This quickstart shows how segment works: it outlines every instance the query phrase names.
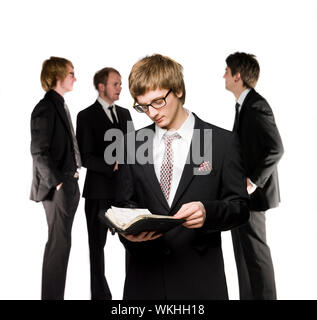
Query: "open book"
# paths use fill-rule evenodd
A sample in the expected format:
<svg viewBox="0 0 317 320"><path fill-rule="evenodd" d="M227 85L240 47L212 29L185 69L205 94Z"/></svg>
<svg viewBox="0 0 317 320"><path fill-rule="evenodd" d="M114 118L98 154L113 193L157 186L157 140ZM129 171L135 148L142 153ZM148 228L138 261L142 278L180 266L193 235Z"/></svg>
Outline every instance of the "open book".
<svg viewBox="0 0 317 320"><path fill-rule="evenodd" d="M133 208L121 208L113 206L105 212L103 211L100 212L100 217L103 222L114 232L129 234L137 234L144 231L155 231L158 233L162 233L166 232L175 227L185 222L185 219L176 219L171 216L152 214L149 210L145 209Z"/></svg>

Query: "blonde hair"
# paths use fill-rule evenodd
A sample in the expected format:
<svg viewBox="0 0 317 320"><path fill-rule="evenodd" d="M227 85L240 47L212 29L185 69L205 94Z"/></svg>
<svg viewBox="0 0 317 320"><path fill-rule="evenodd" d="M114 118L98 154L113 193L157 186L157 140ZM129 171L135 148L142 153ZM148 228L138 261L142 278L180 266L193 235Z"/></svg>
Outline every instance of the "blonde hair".
<svg viewBox="0 0 317 320"><path fill-rule="evenodd" d="M185 101L186 92L183 76L183 67L178 63L169 57L158 54L144 57L136 63L135 63L131 70L129 77L129 89L131 94L135 101L137 101L137 97L144 94L150 90L161 89L171 89L176 94L182 93L180 100L184 105Z"/></svg>
<svg viewBox="0 0 317 320"><path fill-rule="evenodd" d="M40 78L42 87L45 91L48 91L52 89L56 86L57 82L57 80L61 80L65 79L68 74L68 70L67 67L68 65L72 67L73 69L73 64L68 60L64 58L56 57L50 57L50 59L45 60L42 65L42 69Z"/></svg>

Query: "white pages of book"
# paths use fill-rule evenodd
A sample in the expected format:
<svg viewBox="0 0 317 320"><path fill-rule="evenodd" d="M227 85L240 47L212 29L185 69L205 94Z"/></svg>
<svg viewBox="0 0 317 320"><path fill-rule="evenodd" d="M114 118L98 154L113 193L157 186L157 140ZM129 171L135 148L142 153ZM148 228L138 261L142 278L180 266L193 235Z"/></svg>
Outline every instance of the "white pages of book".
<svg viewBox="0 0 317 320"><path fill-rule="evenodd" d="M143 216L146 215L152 215L150 211L148 209L132 208L120 208L112 206L111 205L111 209L109 209L106 213L107 216L120 227L123 229L133 220L137 217L141 215Z"/></svg>

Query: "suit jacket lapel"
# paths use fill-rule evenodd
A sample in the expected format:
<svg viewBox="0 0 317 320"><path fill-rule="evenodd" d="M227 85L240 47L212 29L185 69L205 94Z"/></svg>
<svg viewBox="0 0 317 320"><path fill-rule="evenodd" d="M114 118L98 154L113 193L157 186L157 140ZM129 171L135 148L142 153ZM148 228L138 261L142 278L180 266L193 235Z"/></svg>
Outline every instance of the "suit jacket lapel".
<svg viewBox="0 0 317 320"><path fill-rule="evenodd" d="M142 165L142 167L145 173L145 178L147 179L149 187L152 189L152 194L154 194L162 205L165 211L165 212L169 212L170 210L169 206L162 191L154 169L153 152L153 138L152 136L149 140L149 147L146 151L145 156L149 158L147 159L149 160L146 164ZM155 125L153 124L149 126L144 129L150 129L154 134L155 130ZM143 143L145 142L142 141L136 141L136 150L138 150L139 146ZM149 150L152 152L149 156L148 151ZM160 212L156 214L164 214L164 212Z"/></svg>
<svg viewBox="0 0 317 320"><path fill-rule="evenodd" d="M119 126L122 131L125 132L127 131L125 129L124 131L125 122L126 124L126 119L124 119L123 114L122 114L120 109L119 106L116 105L116 110L118 121Z"/></svg>
<svg viewBox="0 0 317 320"><path fill-rule="evenodd" d="M105 128L108 128L113 126L113 124L107 115L102 106L98 101L97 99L94 105L96 112L97 114L98 112L98 119L104 119L103 123L105 124Z"/></svg>
<svg viewBox="0 0 317 320"><path fill-rule="evenodd" d="M244 114L249 105L249 103L254 95L255 91L256 90L252 89L250 91L245 98L241 107L241 108L239 116L239 121L238 132L244 115Z"/></svg>
<svg viewBox="0 0 317 320"><path fill-rule="evenodd" d="M72 135L69 122L66 114L66 110L64 108L61 104L57 103L56 105L55 103L56 109L66 128L68 133L72 141Z"/></svg>
<svg viewBox="0 0 317 320"><path fill-rule="evenodd" d="M195 122L194 129L199 129L199 136L194 134L192 140L186 162L175 196L172 203L170 208L161 189L158 179L157 179L153 163L153 154L150 155L149 163L142 166L144 170L146 179L148 180L148 183L153 193L158 199L166 211L167 212L171 212L181 197L192 181L195 177L194 172L195 167L199 167L200 164L195 163L193 157L192 158L193 150L193 145L197 145L199 142L200 150L204 150L204 123L194 114L195 118ZM149 144L149 150L153 150L153 139L150 139ZM147 127L155 132L155 125L153 124ZM142 142L136 141L136 150ZM158 214L164 214L163 212ZM196 148L194 150L196 153Z"/></svg>
<svg viewBox="0 0 317 320"><path fill-rule="evenodd" d="M251 89L249 93L247 95L244 100L241 108L247 106L249 104L249 100L251 100L255 93L255 90L253 89Z"/></svg>
<svg viewBox="0 0 317 320"><path fill-rule="evenodd" d="M59 95L56 91L52 90L51 90L47 92L45 96L46 97L52 102L56 109L58 114L62 121L62 122L66 128L68 134L70 138L72 145L73 143L73 136L71 130L70 125L66 112L64 105L64 98Z"/></svg>
<svg viewBox="0 0 317 320"><path fill-rule="evenodd" d="M194 163L193 154L193 146L199 143L200 147L199 151L200 150L204 150L204 126L202 121L193 113L195 117L195 122L194 129L199 129L199 137L195 133L193 136L190 147L189 151L181 178L171 206L171 212L176 204L190 184L195 177L194 172L195 167L199 166L201 164ZM199 142L198 139L199 138ZM195 150L196 153L196 149Z"/></svg>
<svg viewBox="0 0 317 320"><path fill-rule="evenodd" d="M124 112L124 109L117 105L116 104L116 109L118 121L119 127L125 135L128 131L128 126L127 122L128 120L127 113ZM129 128L130 130L131 132L131 128Z"/></svg>

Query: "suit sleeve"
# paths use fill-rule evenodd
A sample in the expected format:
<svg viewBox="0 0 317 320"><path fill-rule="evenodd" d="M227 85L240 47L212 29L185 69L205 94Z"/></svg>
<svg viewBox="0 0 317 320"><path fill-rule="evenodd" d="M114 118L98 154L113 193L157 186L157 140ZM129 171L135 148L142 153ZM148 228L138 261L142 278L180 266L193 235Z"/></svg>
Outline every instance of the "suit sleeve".
<svg viewBox="0 0 317 320"><path fill-rule="evenodd" d="M262 143L262 147L263 155L257 163L255 170L251 173L250 177L251 181L259 187L264 187L266 182L273 172L275 168L282 156L284 152L282 141L278 130L275 121L273 113L270 107L268 106L266 101L262 100L255 103L252 109L253 114L252 118L254 122L255 132L258 136Z"/></svg>
<svg viewBox="0 0 317 320"><path fill-rule="evenodd" d="M223 165L221 169L221 180L219 194L219 200L213 201L202 201L206 210L206 219L202 229L206 231L225 231L234 228L247 222L249 218L248 199L246 184L246 178L242 162L241 152L237 136L233 134L231 134L230 141L227 146L227 150L224 155Z"/></svg>
<svg viewBox="0 0 317 320"><path fill-rule="evenodd" d="M117 184L116 197L116 206L120 207L131 208L138 208L140 207L135 197L134 184L133 176L131 170L130 165L126 164L121 164L123 165L119 165L119 171ZM118 233L119 239L127 251L134 254L139 254L143 255L145 250L155 250L155 245L163 239L159 239L161 238L155 240L139 242L135 242L127 240L126 238L119 234Z"/></svg>
<svg viewBox="0 0 317 320"><path fill-rule="evenodd" d="M100 156L95 153L95 148L96 150L95 143L96 143L92 128L93 122L88 119L86 115L80 112L77 116L76 135L80 151L83 166L89 170L104 174L109 178L112 178L114 174L113 167L115 166L106 164L104 158Z"/></svg>
<svg viewBox="0 0 317 320"><path fill-rule="evenodd" d="M119 168L118 173L116 187L116 201L115 205L119 207L132 208L138 208L140 207L135 195L135 182L131 168L131 165L127 164L127 159L126 155L125 155L123 164L119 164ZM151 248L151 246L155 240L151 241L137 242L133 242L128 240L119 234L119 238L122 243L127 250L135 253L140 251L141 252L146 248ZM127 138L125 135L124 142L125 148L127 144ZM126 148L123 150L127 150Z"/></svg>
<svg viewBox="0 0 317 320"><path fill-rule="evenodd" d="M62 175L60 171L56 166L51 154L51 141L54 134L54 129L55 117L54 110L53 106L45 104L41 104L36 107L32 113L31 118L31 152L34 164L39 172L42 180L49 189L54 188L63 181Z"/></svg>
<svg viewBox="0 0 317 320"><path fill-rule="evenodd" d="M127 136L126 134L121 142L123 145L124 155L123 159L123 163L119 164L116 187L116 197L115 195L116 202L116 206L120 207L131 208L138 208L138 204L135 198L134 183L135 183L130 165L127 162Z"/></svg>

